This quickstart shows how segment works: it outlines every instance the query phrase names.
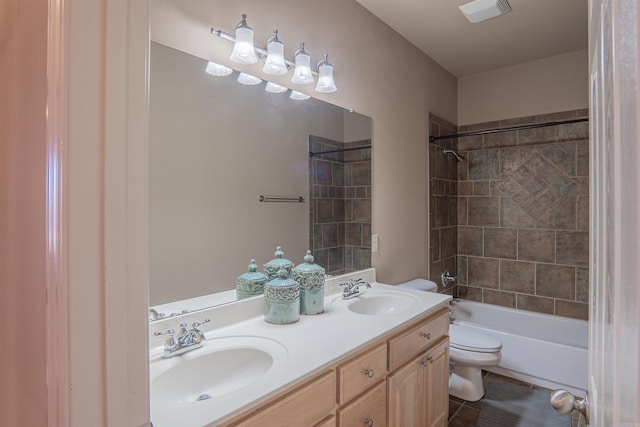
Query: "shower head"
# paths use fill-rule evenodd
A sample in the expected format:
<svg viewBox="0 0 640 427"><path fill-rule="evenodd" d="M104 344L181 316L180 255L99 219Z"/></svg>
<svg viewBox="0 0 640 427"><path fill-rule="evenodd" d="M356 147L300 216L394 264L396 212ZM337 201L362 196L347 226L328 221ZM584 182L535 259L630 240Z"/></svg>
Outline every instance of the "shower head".
<svg viewBox="0 0 640 427"><path fill-rule="evenodd" d="M464 158L464 156L460 155L454 151L452 150L444 150L443 153L443 155L452 154L454 155L457 162L459 162L463 160Z"/></svg>

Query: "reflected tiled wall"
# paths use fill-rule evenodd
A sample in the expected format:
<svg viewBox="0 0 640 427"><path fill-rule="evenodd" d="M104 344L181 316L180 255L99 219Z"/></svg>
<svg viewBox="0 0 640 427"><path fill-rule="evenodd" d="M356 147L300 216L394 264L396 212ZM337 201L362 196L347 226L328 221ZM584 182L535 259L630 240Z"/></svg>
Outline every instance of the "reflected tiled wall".
<svg viewBox="0 0 640 427"><path fill-rule="evenodd" d="M312 197L310 211L310 221L313 232L310 237L316 263L326 268L327 274L342 274L371 267L371 148L315 156L310 159L310 193ZM338 142L310 135L310 151L317 152L371 145L370 140L347 143Z"/></svg>
<svg viewBox="0 0 640 427"><path fill-rule="evenodd" d="M578 123L457 139L457 149L466 159L458 164L457 219L457 272L460 295L468 299L521 309L584 319L588 318L589 194L589 179L588 122ZM574 111L459 127L459 132L587 117L588 110ZM443 215L436 210L436 225Z"/></svg>

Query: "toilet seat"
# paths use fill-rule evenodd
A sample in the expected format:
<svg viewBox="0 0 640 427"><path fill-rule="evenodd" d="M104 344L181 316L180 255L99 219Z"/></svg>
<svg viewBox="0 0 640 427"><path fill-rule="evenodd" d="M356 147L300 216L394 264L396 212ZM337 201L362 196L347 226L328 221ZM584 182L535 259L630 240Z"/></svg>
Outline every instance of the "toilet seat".
<svg viewBox="0 0 640 427"><path fill-rule="evenodd" d="M491 336L478 331L468 329L461 325L451 324L449 329L450 343L450 347L466 351L471 351L481 353L493 353L501 351L502 343L497 339Z"/></svg>

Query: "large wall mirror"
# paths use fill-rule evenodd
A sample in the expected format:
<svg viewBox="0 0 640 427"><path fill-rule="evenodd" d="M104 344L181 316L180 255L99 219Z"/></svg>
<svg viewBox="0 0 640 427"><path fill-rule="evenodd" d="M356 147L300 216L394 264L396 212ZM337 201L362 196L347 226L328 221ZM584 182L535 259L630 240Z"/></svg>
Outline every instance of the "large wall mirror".
<svg viewBox="0 0 640 427"><path fill-rule="evenodd" d="M260 266L272 259L276 246L282 246L287 258L299 264L308 248L313 250L315 262L326 268L328 274L338 274L370 267L371 202L371 119L313 98L301 101L289 99L289 92L277 94L265 92L266 81L252 87L238 83L237 72L225 77L214 77L205 72L207 59L152 41L150 67L149 189L150 306L166 315L203 308L235 300L235 278L246 271L251 258ZM297 199L302 197L304 202L260 202L260 196ZM328 151L332 153L309 155Z"/></svg>

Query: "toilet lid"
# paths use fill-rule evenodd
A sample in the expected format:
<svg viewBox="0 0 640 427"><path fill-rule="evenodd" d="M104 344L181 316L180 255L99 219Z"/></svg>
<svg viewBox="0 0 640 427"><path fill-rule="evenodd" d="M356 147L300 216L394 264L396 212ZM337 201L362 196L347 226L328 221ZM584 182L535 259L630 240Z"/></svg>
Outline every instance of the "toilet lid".
<svg viewBox="0 0 640 427"><path fill-rule="evenodd" d="M484 352L486 353L500 351L502 347L501 341L487 334L458 325L452 323L449 330L450 342L451 347L469 351Z"/></svg>
<svg viewBox="0 0 640 427"><path fill-rule="evenodd" d="M437 292L437 286L435 282L425 279L421 278L417 278L406 282L395 285L404 288L408 288L422 291L433 292Z"/></svg>

